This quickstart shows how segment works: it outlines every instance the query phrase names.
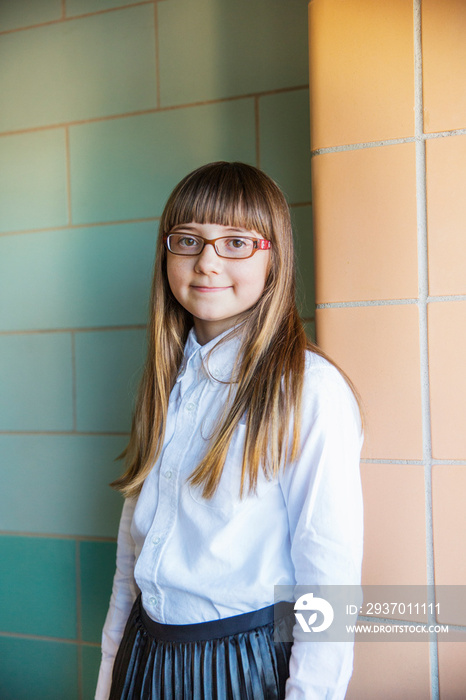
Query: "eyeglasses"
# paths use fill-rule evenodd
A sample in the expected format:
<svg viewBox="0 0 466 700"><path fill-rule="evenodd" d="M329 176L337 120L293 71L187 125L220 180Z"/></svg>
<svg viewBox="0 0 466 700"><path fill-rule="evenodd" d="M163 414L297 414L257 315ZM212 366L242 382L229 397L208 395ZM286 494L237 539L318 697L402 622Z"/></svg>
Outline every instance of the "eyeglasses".
<svg viewBox="0 0 466 700"><path fill-rule="evenodd" d="M271 246L271 242L267 240L241 236L233 236L221 237L214 239L206 239L200 236L184 233L169 233L163 237L164 242L168 250L175 255L188 256L196 256L200 254L206 245L212 245L219 257L227 258L242 259L251 257L259 250L268 250Z"/></svg>

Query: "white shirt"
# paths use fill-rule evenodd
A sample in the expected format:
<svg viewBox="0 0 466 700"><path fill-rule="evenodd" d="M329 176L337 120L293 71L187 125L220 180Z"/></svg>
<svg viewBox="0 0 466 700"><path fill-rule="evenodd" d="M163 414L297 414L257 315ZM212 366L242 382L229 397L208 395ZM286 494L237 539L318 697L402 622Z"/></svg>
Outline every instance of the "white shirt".
<svg viewBox="0 0 466 700"><path fill-rule="evenodd" d="M108 699L113 661L132 605L140 589L144 608L152 619L167 624L192 624L253 611L274 603L274 585L359 584L362 558L362 504L359 463L362 440L359 413L355 399L342 376L330 363L314 353L307 352L303 401L301 435L302 450L299 459L285 468L275 480L267 480L260 469L257 493L239 498L240 476L246 423L242 422L234 435L217 491L210 501L202 497L200 488L189 485L187 479L205 453L208 440L225 403L234 362L240 346L240 338L233 337L208 354L222 336L201 347L191 329L185 348L183 361L169 403L163 451L146 480L138 499L125 500L118 536L117 565L110 605L103 632L101 667L95 700ZM344 698L352 670L353 647L351 643L307 642L294 640L290 662L290 675L286 687L286 700L339 700Z"/></svg>

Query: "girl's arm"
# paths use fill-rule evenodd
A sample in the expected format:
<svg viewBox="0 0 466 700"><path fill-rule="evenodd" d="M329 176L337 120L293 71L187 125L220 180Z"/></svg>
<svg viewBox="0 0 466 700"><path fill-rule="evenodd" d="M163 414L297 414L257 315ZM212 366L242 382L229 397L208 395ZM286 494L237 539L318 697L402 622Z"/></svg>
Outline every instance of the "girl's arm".
<svg viewBox="0 0 466 700"><path fill-rule="evenodd" d="M109 696L114 659L122 637L125 625L133 604L137 596L137 588L134 578L134 568L135 564L134 543L130 531L136 501L132 499L126 499L123 507L118 536L116 570L113 582L113 586L110 604L102 634L102 659L99 674L95 700L107 700Z"/></svg>
<svg viewBox="0 0 466 700"><path fill-rule="evenodd" d="M297 585L360 585L362 556L363 518L359 463L362 440L359 413L356 402L346 383L337 370L331 364L310 369L306 375L302 425L302 452L298 461L287 468L280 479L288 511L291 540L291 552ZM296 624L290 664L290 675L286 687L286 700L343 700L352 672L353 642L298 641L300 628Z"/></svg>

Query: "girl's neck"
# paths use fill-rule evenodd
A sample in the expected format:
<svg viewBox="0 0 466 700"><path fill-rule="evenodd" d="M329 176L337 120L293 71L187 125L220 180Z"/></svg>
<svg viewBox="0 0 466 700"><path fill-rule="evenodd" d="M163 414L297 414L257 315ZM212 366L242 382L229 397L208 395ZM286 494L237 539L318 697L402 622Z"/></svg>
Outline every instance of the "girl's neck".
<svg viewBox="0 0 466 700"><path fill-rule="evenodd" d="M214 321L210 322L194 318L193 321L197 340L200 345L204 345L220 335L238 325L239 316L234 318L235 319L230 318L223 320Z"/></svg>

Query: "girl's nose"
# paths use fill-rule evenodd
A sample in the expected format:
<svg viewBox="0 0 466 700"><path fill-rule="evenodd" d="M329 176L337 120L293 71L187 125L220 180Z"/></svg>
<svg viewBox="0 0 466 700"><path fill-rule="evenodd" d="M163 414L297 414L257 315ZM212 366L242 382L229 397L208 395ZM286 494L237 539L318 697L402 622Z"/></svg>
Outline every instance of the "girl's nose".
<svg viewBox="0 0 466 700"><path fill-rule="evenodd" d="M206 244L204 248L197 258L195 266L195 270L202 273L219 270L222 264L221 259L217 254L215 250L214 245L210 244Z"/></svg>

